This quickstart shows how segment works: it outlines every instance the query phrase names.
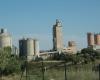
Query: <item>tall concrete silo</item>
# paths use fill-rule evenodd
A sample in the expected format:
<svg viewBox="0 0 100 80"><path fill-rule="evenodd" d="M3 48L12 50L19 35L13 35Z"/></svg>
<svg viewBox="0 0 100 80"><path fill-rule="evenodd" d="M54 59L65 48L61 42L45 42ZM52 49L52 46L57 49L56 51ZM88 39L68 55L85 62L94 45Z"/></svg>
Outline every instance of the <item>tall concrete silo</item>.
<svg viewBox="0 0 100 80"><path fill-rule="evenodd" d="M39 56L39 41L36 39L34 39L34 54L35 56Z"/></svg>
<svg viewBox="0 0 100 80"><path fill-rule="evenodd" d="M27 46L26 45L27 49L27 60L30 61L33 59L34 53L34 40L31 38L27 38L26 42Z"/></svg>
<svg viewBox="0 0 100 80"><path fill-rule="evenodd" d="M24 39L24 38L20 40L19 41L19 53L20 55L18 56L23 57L27 57L27 60L30 61L35 58L33 57L35 56L39 56L39 41L35 39L29 38Z"/></svg>
<svg viewBox="0 0 100 80"><path fill-rule="evenodd" d="M19 41L19 56L22 57L27 57L28 62L29 61L33 59L34 51L34 40L31 38L25 38L27 39L24 38L20 40Z"/></svg>
<svg viewBox="0 0 100 80"><path fill-rule="evenodd" d="M27 56L33 56L34 54L34 40L32 38L28 38L27 41Z"/></svg>
<svg viewBox="0 0 100 80"><path fill-rule="evenodd" d="M0 34L0 48L8 47L12 47L12 39L11 35L7 32L7 29L1 29Z"/></svg>
<svg viewBox="0 0 100 80"><path fill-rule="evenodd" d="M27 55L27 46L26 39L24 38L20 40L19 41L19 57L26 57Z"/></svg>
<svg viewBox="0 0 100 80"><path fill-rule="evenodd" d="M94 34L92 33L87 33L87 39L88 47L93 47L95 42L94 41Z"/></svg>
<svg viewBox="0 0 100 80"><path fill-rule="evenodd" d="M94 39L95 37L95 43L96 45L100 45L100 32L99 34L95 34Z"/></svg>

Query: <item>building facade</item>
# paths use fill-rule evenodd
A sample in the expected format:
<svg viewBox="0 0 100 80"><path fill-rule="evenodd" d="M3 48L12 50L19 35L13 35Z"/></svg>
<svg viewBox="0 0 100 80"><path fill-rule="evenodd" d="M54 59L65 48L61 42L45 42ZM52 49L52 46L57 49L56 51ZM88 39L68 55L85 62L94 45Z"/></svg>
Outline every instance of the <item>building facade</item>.
<svg viewBox="0 0 100 80"><path fill-rule="evenodd" d="M68 47L64 48L64 50L63 51L69 54L76 54L77 53L77 49L75 41L68 41Z"/></svg>

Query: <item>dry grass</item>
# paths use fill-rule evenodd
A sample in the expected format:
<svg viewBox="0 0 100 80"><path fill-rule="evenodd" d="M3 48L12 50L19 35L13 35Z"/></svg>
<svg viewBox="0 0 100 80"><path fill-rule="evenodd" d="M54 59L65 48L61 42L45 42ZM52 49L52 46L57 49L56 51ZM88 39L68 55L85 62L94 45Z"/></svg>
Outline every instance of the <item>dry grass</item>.
<svg viewBox="0 0 100 80"><path fill-rule="evenodd" d="M99 80L99 75L98 71L94 72L96 71L92 71L92 65L90 64L86 64L88 65L84 65L80 66L81 65L75 66L71 66L67 67L67 72L66 70L67 74L67 80ZM44 80L65 80L65 74L64 67L58 67L60 66L56 67L55 67L45 70L44 76ZM38 65L40 64L36 64L36 63L28 67L28 71L29 69L28 74L28 79L27 80L43 80L42 77L43 79L43 75L42 71L41 66ZM15 74L4 77L3 76L3 80L20 80L21 74L20 72L19 74ZM26 75L25 77L25 73L22 78L22 80L26 80ZM45 66L51 66L50 62L49 65L45 64L47 65ZM53 62L52 65L54 65Z"/></svg>

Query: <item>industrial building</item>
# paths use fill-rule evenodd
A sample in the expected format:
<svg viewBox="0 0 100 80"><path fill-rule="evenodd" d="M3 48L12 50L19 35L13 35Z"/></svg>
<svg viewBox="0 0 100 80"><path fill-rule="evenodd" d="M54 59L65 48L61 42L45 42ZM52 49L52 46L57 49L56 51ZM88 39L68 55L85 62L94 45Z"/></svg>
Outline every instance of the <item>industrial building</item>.
<svg viewBox="0 0 100 80"><path fill-rule="evenodd" d="M87 33L87 37L88 47L93 48L95 50L100 51L100 33L95 33L97 34L93 33Z"/></svg>
<svg viewBox="0 0 100 80"><path fill-rule="evenodd" d="M94 40L94 33L89 33L91 32L87 33L87 39L88 47L93 47L95 43Z"/></svg>
<svg viewBox="0 0 100 80"><path fill-rule="evenodd" d="M7 32L7 29L1 29L0 32L0 48L8 47L12 47L12 39L11 35Z"/></svg>
<svg viewBox="0 0 100 80"><path fill-rule="evenodd" d="M75 41L68 41L68 46L71 47L76 46L76 45Z"/></svg>
<svg viewBox="0 0 100 80"><path fill-rule="evenodd" d="M96 33L87 33L87 37L88 47L90 46L91 48L91 46L100 45L100 33L94 34Z"/></svg>
<svg viewBox="0 0 100 80"><path fill-rule="evenodd" d="M62 32L62 27L61 23L57 18L56 23L57 24L53 25L53 50L56 51L61 51L63 49L63 45Z"/></svg>
<svg viewBox="0 0 100 80"><path fill-rule="evenodd" d="M68 47L65 47L63 51L68 53L69 54L76 54L77 53L77 49L75 41L68 41Z"/></svg>
<svg viewBox="0 0 100 80"><path fill-rule="evenodd" d="M39 48L39 41L36 39L34 39L34 55L39 56L40 51Z"/></svg>
<svg viewBox="0 0 100 80"><path fill-rule="evenodd" d="M62 24L61 23L57 18L56 23L57 24L53 25L53 50L56 51L61 52L65 52L75 54L77 52L76 45L74 41L69 41L68 43L68 47L64 48L63 44L62 31Z"/></svg>
<svg viewBox="0 0 100 80"><path fill-rule="evenodd" d="M100 33L96 34L94 36L95 43L96 45L100 45Z"/></svg>
<svg viewBox="0 0 100 80"><path fill-rule="evenodd" d="M35 39L29 38L24 38L20 40L19 41L19 56L22 57L27 57L28 62L29 61L33 59L34 57L32 56L39 56L39 41Z"/></svg>

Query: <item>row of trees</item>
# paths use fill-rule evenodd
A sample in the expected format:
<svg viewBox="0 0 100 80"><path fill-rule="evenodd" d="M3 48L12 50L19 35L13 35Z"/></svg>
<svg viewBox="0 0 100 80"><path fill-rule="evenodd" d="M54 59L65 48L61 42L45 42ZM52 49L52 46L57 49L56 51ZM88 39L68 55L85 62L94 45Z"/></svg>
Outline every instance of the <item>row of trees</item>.
<svg viewBox="0 0 100 80"><path fill-rule="evenodd" d="M82 52L78 52L77 54L72 54L72 55L67 53L63 53L59 54L60 53L53 54L55 55L51 58L54 60L63 60L67 62L72 62L74 64L86 63L93 62L98 59L100 59L100 52L97 51L92 49L93 48L85 48L80 51Z"/></svg>

